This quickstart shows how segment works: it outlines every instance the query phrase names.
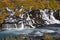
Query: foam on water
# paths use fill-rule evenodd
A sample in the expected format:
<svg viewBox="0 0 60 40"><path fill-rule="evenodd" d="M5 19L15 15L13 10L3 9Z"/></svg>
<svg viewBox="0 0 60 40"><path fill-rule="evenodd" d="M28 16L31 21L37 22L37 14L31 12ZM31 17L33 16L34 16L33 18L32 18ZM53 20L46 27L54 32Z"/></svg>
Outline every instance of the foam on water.
<svg viewBox="0 0 60 40"><path fill-rule="evenodd" d="M60 21L56 19L55 18L53 15L54 11L52 9L49 16L48 14L50 13L47 14L47 12L46 14L47 10L40 10L41 13L42 11L42 19L47 21L44 22L49 25L50 24L56 24L54 23L59 24L60 24ZM50 15L50 19L49 17Z"/></svg>

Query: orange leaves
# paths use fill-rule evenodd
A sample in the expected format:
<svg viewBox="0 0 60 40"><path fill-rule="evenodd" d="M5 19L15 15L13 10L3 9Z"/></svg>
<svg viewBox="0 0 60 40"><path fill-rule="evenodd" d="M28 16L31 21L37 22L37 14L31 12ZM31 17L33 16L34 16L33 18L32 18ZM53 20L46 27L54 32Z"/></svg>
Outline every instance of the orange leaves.
<svg viewBox="0 0 60 40"><path fill-rule="evenodd" d="M15 11L15 16L19 16L20 12L19 11Z"/></svg>
<svg viewBox="0 0 60 40"><path fill-rule="evenodd" d="M52 36L48 34L45 34L44 36L44 40L54 40Z"/></svg>
<svg viewBox="0 0 60 40"><path fill-rule="evenodd" d="M23 0L25 1L21 0L4 0L6 6L7 6L12 9L15 9L17 7L23 6L22 5L26 7L26 9L29 9L30 6L35 6L33 7L37 9L40 8L44 9L45 7L50 8L55 8L53 7L57 8L55 7L59 8L57 7L59 4L56 4L57 6L54 5L55 3L55 1L54 0L50 0L50 2L49 3L45 1L37 0Z"/></svg>
<svg viewBox="0 0 60 40"><path fill-rule="evenodd" d="M0 24L3 23L3 22L5 18L5 16L4 15L0 15Z"/></svg>
<svg viewBox="0 0 60 40"><path fill-rule="evenodd" d="M16 4L10 1L12 0L4 0L5 5L10 8L13 9L15 5ZM14 2L15 2L15 1L14 0Z"/></svg>
<svg viewBox="0 0 60 40"><path fill-rule="evenodd" d="M48 8L54 8L55 7L56 8L55 4L54 6L55 2L54 0L50 0L50 2L49 3L45 1L37 0L23 0L25 1L21 0L4 0L6 4L9 8L14 9L17 7L19 7L23 5L23 6L27 8L24 9L29 9L30 6L34 6L35 9L42 8L43 9L47 7Z"/></svg>

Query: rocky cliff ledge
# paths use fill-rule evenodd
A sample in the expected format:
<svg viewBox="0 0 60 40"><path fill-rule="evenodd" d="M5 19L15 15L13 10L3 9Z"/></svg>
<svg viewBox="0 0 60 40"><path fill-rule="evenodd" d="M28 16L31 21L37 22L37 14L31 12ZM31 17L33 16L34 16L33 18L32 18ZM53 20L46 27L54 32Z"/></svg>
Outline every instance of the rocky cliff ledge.
<svg viewBox="0 0 60 40"><path fill-rule="evenodd" d="M2 23L2 28L8 28L6 29L11 28L22 28L20 29L27 28L33 28L42 26L46 25L55 24L60 24L60 17L59 13L60 15L60 10L56 10L48 9L43 9L31 10L32 9L29 10L24 13L19 15L20 16L15 16L13 11L11 10L9 11L8 9L7 11L10 15L6 17L3 24ZM22 11L22 9L19 10Z"/></svg>

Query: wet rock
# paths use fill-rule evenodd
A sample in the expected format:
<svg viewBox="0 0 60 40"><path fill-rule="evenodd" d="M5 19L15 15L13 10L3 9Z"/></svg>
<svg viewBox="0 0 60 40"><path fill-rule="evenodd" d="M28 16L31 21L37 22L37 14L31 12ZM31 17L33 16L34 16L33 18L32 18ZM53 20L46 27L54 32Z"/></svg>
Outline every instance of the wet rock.
<svg viewBox="0 0 60 40"><path fill-rule="evenodd" d="M60 8L59 10L56 10L55 14L54 12L54 17L58 20L60 20Z"/></svg>

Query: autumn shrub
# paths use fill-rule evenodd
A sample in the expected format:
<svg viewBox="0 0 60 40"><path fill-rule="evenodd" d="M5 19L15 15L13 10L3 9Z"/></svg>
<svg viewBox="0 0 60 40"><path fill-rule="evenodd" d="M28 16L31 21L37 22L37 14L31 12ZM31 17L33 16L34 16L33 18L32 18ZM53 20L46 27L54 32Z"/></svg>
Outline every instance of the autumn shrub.
<svg viewBox="0 0 60 40"><path fill-rule="evenodd" d="M45 40L54 40L52 36L48 34L45 34L43 38Z"/></svg>

